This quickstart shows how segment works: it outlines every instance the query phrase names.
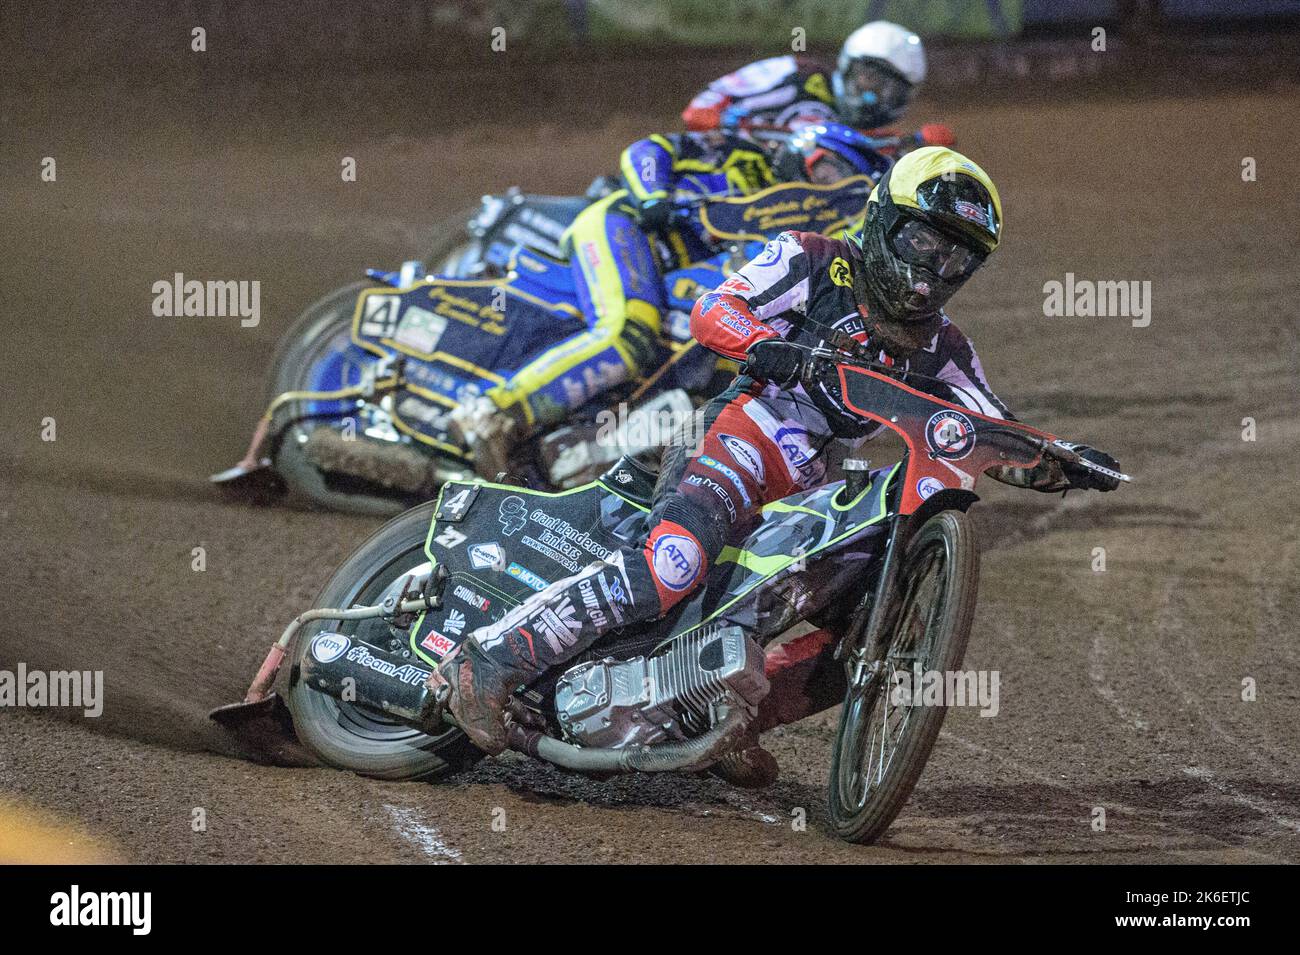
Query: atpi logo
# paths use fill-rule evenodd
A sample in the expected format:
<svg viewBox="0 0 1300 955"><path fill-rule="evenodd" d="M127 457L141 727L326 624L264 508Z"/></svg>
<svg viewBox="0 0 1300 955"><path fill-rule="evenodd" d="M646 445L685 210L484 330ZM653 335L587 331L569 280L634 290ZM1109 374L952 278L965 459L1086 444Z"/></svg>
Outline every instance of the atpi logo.
<svg viewBox="0 0 1300 955"><path fill-rule="evenodd" d="M690 537L668 534L659 537L654 546L654 571L660 582L670 589L676 591L684 590L692 584L698 576L702 561L702 557L699 547Z"/></svg>
<svg viewBox="0 0 1300 955"><path fill-rule="evenodd" d="M944 489L943 483L930 475L922 478L917 483L916 488L918 496L924 501L934 494Z"/></svg>
<svg viewBox="0 0 1300 955"><path fill-rule="evenodd" d="M944 410L932 415L927 423L926 432L927 445L934 456L950 460L960 459L969 455L976 442L975 426L970 418L958 411Z"/></svg>
<svg viewBox="0 0 1300 955"><path fill-rule="evenodd" d="M314 638L311 644L311 654L317 661L327 664L336 660L344 654L350 647L350 639L342 635L328 632L320 634Z"/></svg>

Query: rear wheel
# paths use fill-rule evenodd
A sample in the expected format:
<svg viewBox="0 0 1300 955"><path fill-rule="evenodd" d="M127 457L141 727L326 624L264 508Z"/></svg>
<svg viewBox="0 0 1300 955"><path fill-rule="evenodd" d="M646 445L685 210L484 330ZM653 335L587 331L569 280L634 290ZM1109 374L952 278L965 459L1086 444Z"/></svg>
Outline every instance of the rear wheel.
<svg viewBox="0 0 1300 955"><path fill-rule="evenodd" d="M298 666L313 636L325 630L342 633L376 646L398 652L409 651L409 633L380 619L356 621L322 621L303 628L289 656L293 666L287 700L298 738L310 751L327 764L377 778L396 780L434 779L464 769L484 756L457 728L432 737L392 719L383 712L344 702L310 687L297 678ZM437 502L430 502L411 509L383 526L348 558L321 591L314 606L346 608L359 604L373 605L400 588L405 577L428 563L423 546Z"/></svg>
<svg viewBox="0 0 1300 955"><path fill-rule="evenodd" d="M961 667L977 597L978 555L972 528L965 513L944 510L927 520L907 546L897 582L898 606L881 647L868 660L870 676L856 686L851 682L842 708L832 761L829 788L829 814L835 834L848 841L868 845L885 832L909 797L922 772L946 714L946 706L894 698L895 676L915 671L948 673Z"/></svg>
<svg viewBox="0 0 1300 955"><path fill-rule="evenodd" d="M372 285L359 281L332 292L309 307L285 335L271 367L271 398L288 391L329 391L360 383L363 369L376 359L351 341L351 323L359 294ZM364 481L328 478L308 457L304 447L312 428L332 426L357 407L354 400L328 401L298 401L288 404L281 412L290 422L274 451L274 467L298 498L308 504L326 509L387 516L398 514L413 502L411 498Z"/></svg>

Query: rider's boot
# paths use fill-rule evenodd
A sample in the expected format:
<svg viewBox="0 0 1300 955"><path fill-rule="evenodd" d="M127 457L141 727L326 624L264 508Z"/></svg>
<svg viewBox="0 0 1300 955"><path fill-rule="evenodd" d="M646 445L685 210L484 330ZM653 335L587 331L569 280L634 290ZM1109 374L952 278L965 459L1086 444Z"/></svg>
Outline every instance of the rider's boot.
<svg viewBox="0 0 1300 955"><path fill-rule="evenodd" d="M487 396L480 396L475 400L464 402L451 412L448 418L448 430L453 440L473 451L476 471L487 480L493 480L502 472L512 472L512 454L518 443L526 434L527 429L522 407L518 402L503 408Z"/></svg>
<svg viewBox="0 0 1300 955"><path fill-rule="evenodd" d="M775 783L779 775L779 766L774 756L759 744L757 734L750 731L736 746L709 769L711 773L737 787L755 789L764 788Z"/></svg>
<svg viewBox="0 0 1300 955"><path fill-rule="evenodd" d="M746 734L735 748L710 768L711 773L738 787L747 788L762 788L773 784L779 776L779 767L774 756L759 744L759 734L774 727L792 723L827 709L842 701L846 687L842 664L832 658L836 637L826 630L817 630L799 636L767 651L765 658L765 671L770 683L770 692L759 704L757 716Z"/></svg>
<svg viewBox="0 0 1300 955"><path fill-rule="evenodd" d="M428 682L437 709L448 711L474 745L492 755L500 754L508 745L504 709L514 691L545 671L579 654L612 628L655 618L663 611L645 562L634 552L616 551L610 561L598 561L576 574L556 582L491 625L474 631L459 648L443 660Z"/></svg>

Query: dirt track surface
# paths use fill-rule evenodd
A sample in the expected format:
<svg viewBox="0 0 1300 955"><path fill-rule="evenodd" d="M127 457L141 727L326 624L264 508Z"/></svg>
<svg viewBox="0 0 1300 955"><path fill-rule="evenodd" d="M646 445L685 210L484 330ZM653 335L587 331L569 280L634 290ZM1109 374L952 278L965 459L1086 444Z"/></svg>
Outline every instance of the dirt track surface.
<svg viewBox="0 0 1300 955"><path fill-rule="evenodd" d="M1289 92L956 108L919 103L916 120L946 119L1001 186L1008 221L1005 247L953 307L954 318L975 340L992 383L1025 420L1112 450L1139 482L1112 495L1045 496L984 485L982 594L966 666L1001 672L1001 711L994 719L954 710L912 800L879 846L852 848L827 835L823 806L834 711L767 736L784 769L778 786L756 795L697 778L634 778L596 785L509 756L442 785L386 784L327 769L266 768L237 759L205 713L240 696L269 643L376 521L222 503L204 480L239 457L258 412L270 351L299 308L360 270L419 253L430 224L486 191L518 182L539 191L577 192L640 133L672 127L675 106L625 74L608 77L601 97L633 104L618 113L592 114L576 90L534 115L528 101L464 101L457 133L444 133L424 107L382 109L383 81L314 109L309 97L260 86L243 99L92 90L6 104L0 297L7 336L0 357L6 416L0 438L0 668L103 669L107 699L103 717L0 709L0 794L74 819L131 860L173 862L603 861L974 862L1300 861L1300 747L1296 747L1300 538L1292 504L1300 442L1294 227L1300 98ZM177 272L201 279L260 279L263 322L247 330L234 319L153 318L150 285ZM1043 282L1078 278L1151 280L1154 311L1149 329L1120 318L1044 318ZM359 182L340 182L340 157L358 158ZM41 184L38 163L56 156L58 183ZM1257 159L1258 182L1241 182L1241 157ZM455 105L433 77L427 102ZM193 547L206 548L207 570L191 571ZM1242 441L1242 418L1257 421L1258 441ZM57 441L40 440L43 418L56 419ZM191 831L193 808L206 809L207 831ZM1240 699L1245 678L1259 686L1256 702ZM1093 831L1094 807L1106 809L1106 831ZM1092 570L1096 547L1106 548L1106 572ZM809 814L806 832L790 826L797 808Z"/></svg>

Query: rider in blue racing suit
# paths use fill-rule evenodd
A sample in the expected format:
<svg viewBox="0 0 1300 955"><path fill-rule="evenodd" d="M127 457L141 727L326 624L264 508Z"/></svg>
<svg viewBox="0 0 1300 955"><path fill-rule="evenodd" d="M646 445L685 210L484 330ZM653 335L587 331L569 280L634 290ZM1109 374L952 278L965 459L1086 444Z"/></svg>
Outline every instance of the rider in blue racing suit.
<svg viewBox="0 0 1300 955"><path fill-rule="evenodd" d="M879 174L881 161L864 136L844 126L826 125L807 128L774 155L745 136L718 132L652 135L627 147L620 164L624 187L582 211L564 237L587 328L545 351L476 401L465 402L450 416L454 431L474 452L477 473L489 479L510 468L510 455L517 443L533 430L562 421L572 411L600 393L647 372L660 358L661 325L667 306L660 273L661 255L676 267L711 256L719 249L693 218L674 215L674 201L698 196L747 195L780 181L834 182L856 173Z"/></svg>

